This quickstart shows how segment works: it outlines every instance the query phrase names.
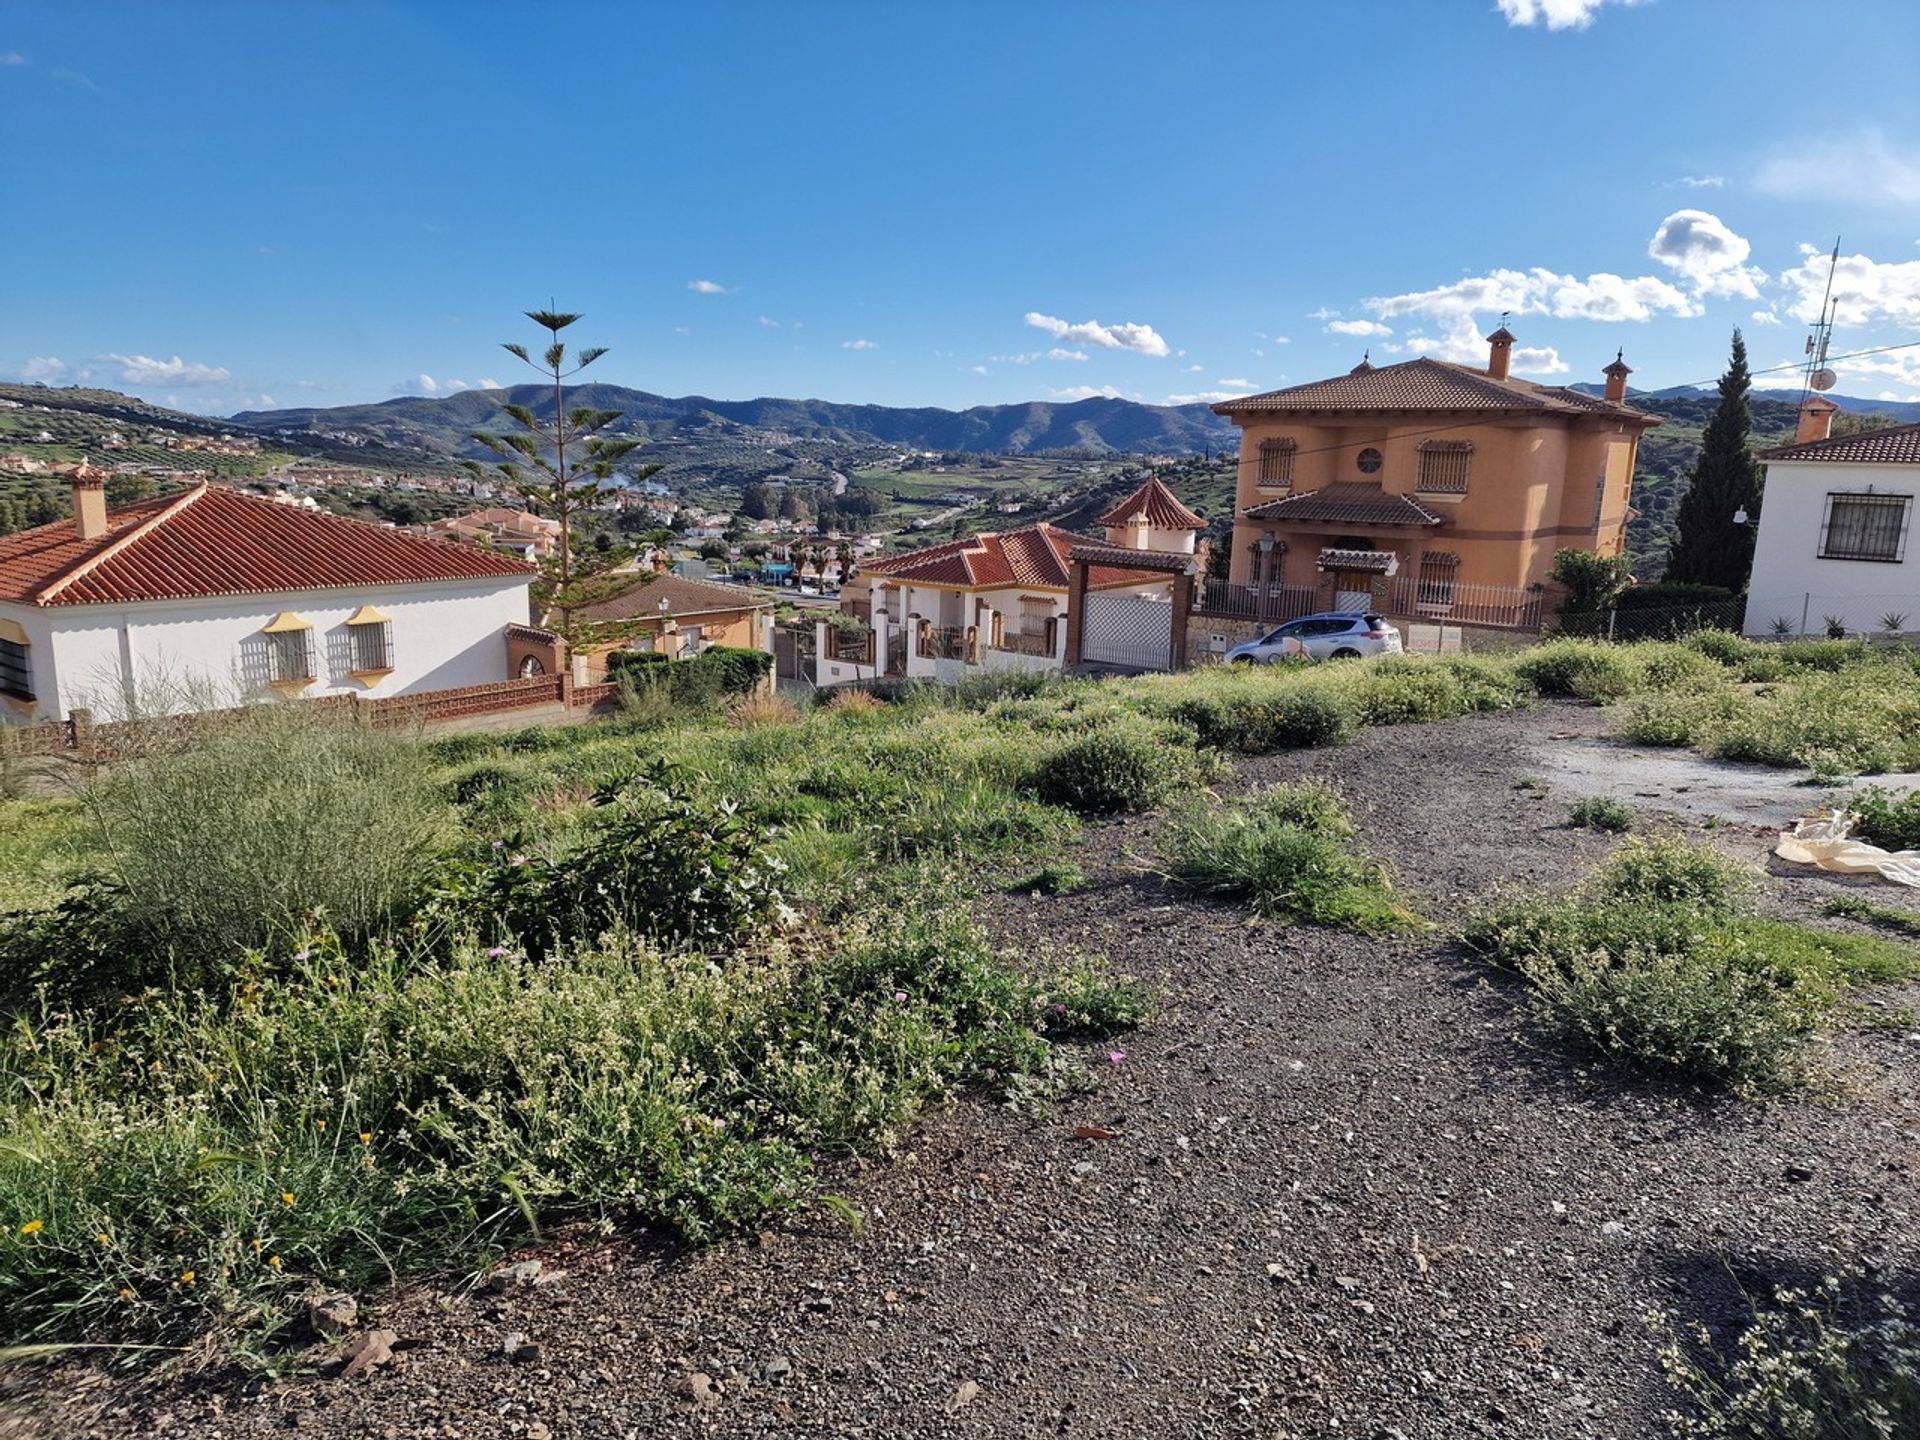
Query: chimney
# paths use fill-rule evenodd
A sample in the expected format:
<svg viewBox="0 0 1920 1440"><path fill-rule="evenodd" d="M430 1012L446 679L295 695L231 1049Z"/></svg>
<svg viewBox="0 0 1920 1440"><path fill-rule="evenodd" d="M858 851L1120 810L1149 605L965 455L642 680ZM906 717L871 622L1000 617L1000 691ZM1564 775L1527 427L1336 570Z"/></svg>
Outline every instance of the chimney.
<svg viewBox="0 0 1920 1440"><path fill-rule="evenodd" d="M1794 444L1826 440L1830 437L1833 416L1841 408L1820 394L1812 394L1800 405L1798 423Z"/></svg>
<svg viewBox="0 0 1920 1440"><path fill-rule="evenodd" d="M1605 379L1604 397L1608 402L1625 403L1627 388L1627 378L1633 371L1623 363L1623 350L1617 352L1615 361L1606 367L1603 372Z"/></svg>
<svg viewBox="0 0 1920 1440"><path fill-rule="evenodd" d="M108 529L105 489L105 472L89 467L83 459L71 474L72 507L79 535L84 540L103 538Z"/></svg>
<svg viewBox="0 0 1920 1440"><path fill-rule="evenodd" d="M1510 371L1511 350L1516 337L1503 325L1487 337L1490 347L1488 376L1497 381L1508 380Z"/></svg>

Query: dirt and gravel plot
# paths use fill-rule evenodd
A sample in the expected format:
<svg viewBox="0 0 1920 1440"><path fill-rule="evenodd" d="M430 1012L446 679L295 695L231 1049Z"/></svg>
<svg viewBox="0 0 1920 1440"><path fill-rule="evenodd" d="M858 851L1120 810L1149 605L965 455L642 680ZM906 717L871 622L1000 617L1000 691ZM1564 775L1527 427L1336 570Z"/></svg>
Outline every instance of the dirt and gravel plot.
<svg viewBox="0 0 1920 1440"><path fill-rule="evenodd" d="M1007 946L1034 957L1092 951L1163 988L1162 1014L1146 1029L1083 1057L1093 1085L1036 1118L966 1100L922 1126L899 1158L835 1180L868 1221L858 1236L830 1216L695 1254L634 1239L560 1241L534 1251L552 1282L459 1295L424 1289L362 1305L362 1322L416 1345L359 1379L295 1378L246 1391L225 1376L145 1390L72 1368L13 1379L16 1400L37 1389L30 1434L257 1436L289 1430L350 1437L952 1436L1563 1437L1649 1437L1666 1400L1646 1312L1663 1308L1718 1324L1738 1319L1741 1286L1864 1257L1904 1277L1915 1265L1916 1038L1897 1028L1859 1029L1834 1044L1835 1094L1772 1104L1720 1101L1623 1080L1532 1035L1513 996L1436 939L1377 942L1315 930L1248 926L1233 909L1181 900L1137 864L1152 853L1152 821L1093 828L1079 855L1093 885L1065 898L990 897L982 916ZM1367 847L1391 860L1412 903L1445 920L1503 889L1565 889L1614 843L1565 826L1567 796L1539 786L1541 749L1600 732L1598 711L1550 705L1528 712L1368 733L1348 748L1247 761L1230 787L1320 773L1346 790ZM1771 908L1809 914L1834 881L1796 874L1767 880ZM1704 833L1758 864L1768 839L1723 823ZM539 1352L502 1353L512 1331Z"/></svg>

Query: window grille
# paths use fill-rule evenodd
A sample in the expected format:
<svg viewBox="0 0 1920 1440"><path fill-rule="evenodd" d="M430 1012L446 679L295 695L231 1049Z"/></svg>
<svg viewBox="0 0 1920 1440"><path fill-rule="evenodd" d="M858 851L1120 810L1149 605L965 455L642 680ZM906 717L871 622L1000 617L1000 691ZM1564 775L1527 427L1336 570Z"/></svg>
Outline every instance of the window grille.
<svg viewBox="0 0 1920 1440"><path fill-rule="evenodd" d="M1819 558L1897 563L1903 559L1912 496L1898 495L1829 493L1819 552Z"/></svg>
<svg viewBox="0 0 1920 1440"><path fill-rule="evenodd" d="M1462 494L1468 490L1473 447L1470 441L1427 441L1420 446L1415 490L1422 492Z"/></svg>
<svg viewBox="0 0 1920 1440"><path fill-rule="evenodd" d="M1458 556L1450 553L1428 552L1423 555L1417 585L1417 604L1432 606L1451 606L1454 602L1459 563Z"/></svg>
<svg viewBox="0 0 1920 1440"><path fill-rule="evenodd" d="M0 693L29 701L34 698L29 647L25 644L0 638Z"/></svg>
<svg viewBox="0 0 1920 1440"><path fill-rule="evenodd" d="M1259 444L1257 482L1260 486L1283 488L1291 485L1294 477L1294 463L1297 450L1296 442L1291 439L1267 439Z"/></svg>
<svg viewBox="0 0 1920 1440"><path fill-rule="evenodd" d="M290 629L266 634L269 683L309 681L315 678L315 670L311 630L307 629Z"/></svg>
<svg viewBox="0 0 1920 1440"><path fill-rule="evenodd" d="M356 623L349 625L352 655L352 668L355 674L392 670L393 664L392 626L390 621L381 620Z"/></svg>

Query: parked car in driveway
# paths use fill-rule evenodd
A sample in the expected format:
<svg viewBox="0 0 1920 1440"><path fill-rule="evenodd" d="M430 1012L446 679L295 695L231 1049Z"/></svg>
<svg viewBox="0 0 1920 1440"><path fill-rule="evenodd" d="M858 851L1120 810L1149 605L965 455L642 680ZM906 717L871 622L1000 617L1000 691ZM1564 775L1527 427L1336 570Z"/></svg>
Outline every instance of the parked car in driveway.
<svg viewBox="0 0 1920 1440"><path fill-rule="evenodd" d="M1358 658L1400 653L1403 648L1401 633L1382 616L1361 612L1329 612L1307 616L1284 623L1260 638L1237 645L1227 652L1226 663L1271 663L1292 658L1318 660Z"/></svg>

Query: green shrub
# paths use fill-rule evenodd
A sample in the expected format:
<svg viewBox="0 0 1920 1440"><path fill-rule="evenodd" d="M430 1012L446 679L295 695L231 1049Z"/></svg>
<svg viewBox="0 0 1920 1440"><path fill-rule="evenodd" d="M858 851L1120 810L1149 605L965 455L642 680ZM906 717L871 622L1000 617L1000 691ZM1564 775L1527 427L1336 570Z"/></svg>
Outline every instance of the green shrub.
<svg viewBox="0 0 1920 1440"><path fill-rule="evenodd" d="M1389 658L1375 661L1352 687L1349 698L1356 719L1363 725L1388 725L1438 721L1464 713L1468 708L1464 687L1451 671L1406 657L1397 661Z"/></svg>
<svg viewBox="0 0 1920 1440"><path fill-rule="evenodd" d="M501 848L496 863L477 881L477 899L532 955L541 956L558 944L592 942L616 927L662 945L704 947L734 943L758 928L773 925L786 908L778 885L785 866L767 848L765 836L728 801L701 798L669 785L658 774L600 792L585 840L554 855L529 857ZM440 911L456 915L470 900L458 889L438 901Z"/></svg>
<svg viewBox="0 0 1920 1440"><path fill-rule="evenodd" d="M1704 629L1689 635L1683 642L1724 667L1737 667L1752 657L1761 648L1733 631L1721 629Z"/></svg>
<svg viewBox="0 0 1920 1440"><path fill-rule="evenodd" d="M1729 911L1753 883L1750 872L1708 846L1697 846L1669 836L1625 840L1598 869L1590 886L1599 897L1634 903L1682 903L1716 911Z"/></svg>
<svg viewBox="0 0 1920 1440"><path fill-rule="evenodd" d="M1691 1414L1672 1416L1674 1440L1883 1440L1920 1434L1920 1329L1902 1303L1883 1289L1881 1280L1857 1273L1848 1280L1865 1294L1846 1295L1838 1278L1829 1278L1814 1292L1776 1290L1768 1307L1756 1309L1733 1354L1701 1354L1676 1338L1661 1357L1670 1380L1691 1406Z"/></svg>
<svg viewBox="0 0 1920 1440"><path fill-rule="evenodd" d="M624 650L609 652L607 659L607 680L622 686L623 696L631 693L634 709L658 709L662 691L673 704L691 708L711 707L729 697L747 694L761 687L771 670L773 657L768 652L742 647L714 646L689 660L676 660L661 653Z"/></svg>
<svg viewBox="0 0 1920 1440"><path fill-rule="evenodd" d="M1895 792L1879 786L1867 786L1848 795L1846 806L1859 817L1855 832L1856 836L1868 843L1892 851L1920 849L1920 790Z"/></svg>
<svg viewBox="0 0 1920 1440"><path fill-rule="evenodd" d="M1480 712L1520 708L1532 702L1535 693L1533 687L1516 673L1510 664L1454 654L1439 661L1440 666L1459 683L1465 710Z"/></svg>
<svg viewBox="0 0 1920 1440"><path fill-rule="evenodd" d="M1569 639L1551 641L1526 652L1515 666L1515 673L1543 695L1598 700L1619 698L1633 691L1639 678L1627 650L1600 641Z"/></svg>
<svg viewBox="0 0 1920 1440"><path fill-rule="evenodd" d="M1684 644L1646 643L1634 647L1630 655L1640 670L1637 688L1661 691L1700 686L1709 682L1724 681L1724 671L1719 663L1696 648Z"/></svg>
<svg viewBox="0 0 1920 1440"><path fill-rule="evenodd" d="M1738 690L1669 691L1635 696L1624 702L1614 734L1632 743L1659 746L1714 748L1721 734L1737 724L1755 702Z"/></svg>
<svg viewBox="0 0 1920 1440"><path fill-rule="evenodd" d="M448 816L412 743L305 706L274 704L255 707L198 728L189 746L161 749L117 767L85 793L85 811L130 932L140 937L126 968L127 983L190 982L250 950L282 945L322 916L324 925L353 941L373 936L411 900L421 876L451 843Z"/></svg>
<svg viewBox="0 0 1920 1440"><path fill-rule="evenodd" d="M405 959L380 946L349 963L336 948L266 975L224 1004L201 992L163 992L107 1030L59 1009L32 1016L0 1037L0 1069L13 1102L0 1143L0 1325L12 1340L183 1336L208 1323L270 1330L298 1313L298 1297L316 1287L356 1289L435 1269L471 1270L540 1223L585 1215L626 1216L702 1239L809 1203L813 1157L887 1146L933 1096L968 1082L1004 1089L1055 1064L1046 1034L1108 1034L1145 1012L1145 995L1088 969L1031 981L996 959L978 929L949 910L855 923L819 954L778 951L735 966L632 947L531 960L463 949L436 963Z"/></svg>
<svg viewBox="0 0 1920 1440"><path fill-rule="evenodd" d="M1383 866L1350 851L1351 822L1337 796L1323 784L1273 786L1224 809L1198 804L1168 817L1159 837L1170 877L1201 894L1244 900L1264 918L1302 921L1378 935L1414 930L1422 923L1395 900Z"/></svg>
<svg viewBox="0 0 1920 1440"><path fill-rule="evenodd" d="M1577 827L1613 833L1623 833L1631 829L1633 824L1633 812L1626 804L1610 797L1584 797L1570 806L1570 823Z"/></svg>
<svg viewBox="0 0 1920 1440"><path fill-rule="evenodd" d="M1190 761L1174 744L1144 731L1115 726L1091 731L1054 748L1035 767L1032 785L1041 801L1096 816L1151 809L1193 773Z"/></svg>

